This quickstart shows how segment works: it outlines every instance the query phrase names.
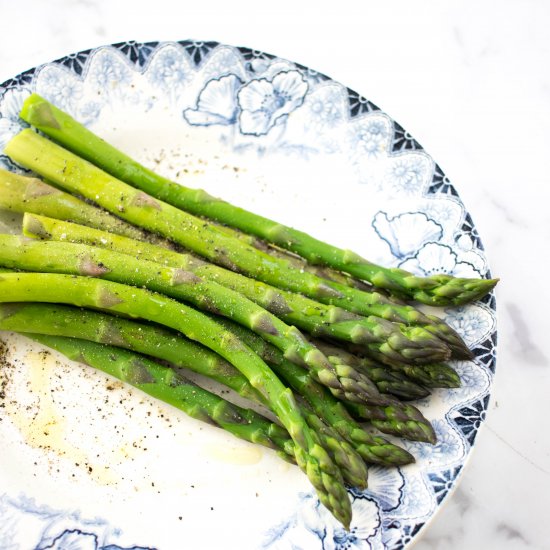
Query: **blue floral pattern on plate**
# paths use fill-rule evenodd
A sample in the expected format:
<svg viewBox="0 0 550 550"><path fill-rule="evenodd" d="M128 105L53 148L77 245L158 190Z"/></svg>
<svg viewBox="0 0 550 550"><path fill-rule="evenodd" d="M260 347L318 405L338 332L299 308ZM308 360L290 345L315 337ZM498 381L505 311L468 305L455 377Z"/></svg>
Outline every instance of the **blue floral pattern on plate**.
<svg viewBox="0 0 550 550"><path fill-rule="evenodd" d="M55 510L43 505L38 505L32 500L24 497L14 498L3 495L0 500L0 549L23 548L20 542L25 541L25 548L33 548L37 550L154 550L153 548L133 545L129 546L120 546L114 542L121 536L119 530L113 528L103 519L86 520L81 518L79 513L60 510ZM33 521L29 522L30 517Z"/></svg>
<svg viewBox="0 0 550 550"><path fill-rule="evenodd" d="M204 131L237 154L245 152L261 156L271 153L308 159L343 158L357 187L379 195L400 196L406 203L387 200L366 220L371 244L378 244L378 260L423 275L440 272L463 276L490 276L479 235L454 186L420 144L404 129L368 99L313 70L266 53L208 42L186 40L178 42L126 42L76 53L17 75L0 86L0 148L22 127L17 115L24 97L36 90L90 126L122 103L147 112L162 98L187 131ZM416 465L394 470L372 468L370 487L365 491L349 490L355 514L350 532L345 532L310 493L305 494L255 542L257 548L284 549L401 549L414 541L450 491L454 487L486 414L495 365L496 331L494 295L480 303L445 312L446 319L465 339L476 355L473 361L455 363L464 384L458 390L435 392L434 396L417 404L433 421L439 442L434 447L413 442L406 445L418 458ZM5 494L0 499L0 548L18 548L28 535L28 525L34 525L32 547L43 549L78 548L100 550L146 547L117 545L123 528L102 519L87 520L78 510L50 510L47 496L42 494L44 505L24 496ZM4 155L0 155L0 165L12 170L19 169ZM124 525L124 533L131 533L132 525Z"/></svg>

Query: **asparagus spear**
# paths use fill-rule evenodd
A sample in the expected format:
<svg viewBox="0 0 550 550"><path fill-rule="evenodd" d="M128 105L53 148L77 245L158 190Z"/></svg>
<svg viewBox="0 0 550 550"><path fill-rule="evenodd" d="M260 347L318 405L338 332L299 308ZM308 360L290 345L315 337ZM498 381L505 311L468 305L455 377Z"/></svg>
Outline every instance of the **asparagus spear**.
<svg viewBox="0 0 550 550"><path fill-rule="evenodd" d="M45 178L70 191L84 196L128 221L171 239L216 263L233 270L242 272L263 281L285 289L306 294L321 301L326 301L349 308L352 300L378 304L381 298L352 288L325 280L294 268L289 262L275 258L224 234L206 222L134 189L30 130L23 130L8 143L4 150L13 159L39 173ZM425 347L429 335L424 330L421 335L416 335L418 347ZM438 347L440 354L448 355L450 350L445 346L444 350ZM432 363L436 359L426 350L426 355Z"/></svg>
<svg viewBox="0 0 550 550"><path fill-rule="evenodd" d="M230 363L209 349L177 333L158 325L154 325L114 316L98 311L57 304L39 303L0 303L0 330L32 333L81 339L122 348L160 360L166 361L179 368L186 368L228 386L244 398L263 403L264 399L258 391L251 386L247 378Z"/></svg>
<svg viewBox="0 0 550 550"><path fill-rule="evenodd" d="M436 444L436 435L431 425L417 408L405 403L400 403L400 407L374 407L348 402L344 405L351 413L356 418L360 420L367 420L378 429L383 432L414 441L421 441Z"/></svg>
<svg viewBox="0 0 550 550"><path fill-rule="evenodd" d="M494 288L498 279L476 279L456 278L441 273L427 277L418 277L404 270L395 268L385 268L368 261L352 251L341 249L323 242L305 233L232 205L201 190L190 189L177 184L149 170L97 136L59 109L36 94L25 100L20 116L25 120L74 152L122 180L161 200L197 215L208 217L256 236L298 254L314 264L321 263L367 281L381 288L392 290L424 303L437 306L461 305L480 298Z"/></svg>
<svg viewBox="0 0 550 550"><path fill-rule="evenodd" d="M282 384L265 363L234 335L204 315L174 300L145 290L95 278L43 273L3 273L0 277L0 302L30 301L67 303L79 306L97 308L143 318L172 328L201 343L224 357L242 372L254 388L260 392L288 431L295 444L295 455L298 466L305 472L315 488L320 500L345 527L349 528L351 517L351 507L340 472L302 416L291 391Z"/></svg>
<svg viewBox="0 0 550 550"><path fill-rule="evenodd" d="M457 372L449 365L442 363L433 363L421 365L414 365L389 359L384 360L385 365L392 369L392 372L398 375L401 373L409 379L418 383L428 388L457 388L461 386L461 381ZM369 359L365 357L362 349L358 346L351 345L350 350L361 355L360 363L372 363ZM350 359L350 363L354 365L359 371L362 367L356 362Z"/></svg>
<svg viewBox="0 0 550 550"><path fill-rule="evenodd" d="M392 394L400 399L409 400L424 398L428 396L430 392L423 386L412 380L402 371L378 364L368 358L355 355L341 348L320 340L312 340L316 346L323 351L329 360L334 363L342 361L346 364L350 364L365 373L369 378L375 382L380 392Z"/></svg>
<svg viewBox="0 0 550 550"><path fill-rule="evenodd" d="M285 429L252 410L235 405L195 384L186 378L182 369L174 369L162 366L147 358L133 352L112 346L104 345L89 341L66 337L27 333L26 337L58 351L72 360L79 361L108 374L184 412L191 417L221 428L244 440L276 450L279 455L286 460L295 463L295 445Z"/></svg>
<svg viewBox="0 0 550 550"><path fill-rule="evenodd" d="M265 399L253 388L245 377L229 363L208 349L194 342L163 328L112 316L100 312L66 306L38 303L0 303L0 330L77 339L114 346L168 361L180 370L186 368L210 378L232 389L242 396L266 406ZM319 419L308 410L301 406L301 411L310 427L315 430L341 470L345 480L353 487L366 488L367 470L359 455L343 440Z"/></svg>
<svg viewBox="0 0 550 550"><path fill-rule="evenodd" d="M120 347L166 361L179 368L186 368L210 378L229 387L245 398L262 403L263 399L242 374L229 363L210 350L182 336L161 327L113 316L100 312L56 304L34 303L0 303L0 330L77 338ZM361 457L368 463L387 465L403 465L413 461L411 454L379 437L371 435L355 422L340 402L322 386L310 378L306 372L285 359L280 351L252 333L227 320L220 320L228 329L233 331L281 376L285 374L291 386L305 397L318 416L352 444Z"/></svg>
<svg viewBox="0 0 550 550"><path fill-rule="evenodd" d="M409 400L420 399L426 397L430 394L429 390L413 380L400 371L390 369L384 365L378 364L367 358L358 359L358 363L349 361L357 369L365 373L368 378L374 382L378 390L383 394L390 394L401 400ZM332 355L327 355L327 357L332 364L336 365L344 361L339 353Z"/></svg>
<svg viewBox="0 0 550 550"><path fill-rule="evenodd" d="M384 439L368 434L351 418L345 407L320 385L315 382L307 372L286 360L278 350L251 332L226 319L219 319L220 323L237 336L266 361L285 382L308 401L317 414L354 444L356 448L367 462L381 463L404 464L412 461L412 457L401 449L395 448ZM382 432L400 436L410 439L434 443L436 439L435 433L431 425L418 409L409 405L405 405L394 399L386 406L361 406L358 410L362 419L367 419Z"/></svg>
<svg viewBox="0 0 550 550"><path fill-rule="evenodd" d="M313 323L323 327L328 319L335 320L353 316L346 314L345 310L334 306L320 307L318 303L299 295L278 290L258 281L254 282L247 278L212 264L202 263L188 254L176 259L176 265L170 264L170 252L161 250L157 253L144 245L143 247L151 257L159 257L158 262L180 268L182 260L187 265L186 269L196 268L201 271L200 276L214 278L217 282L240 292L263 307L278 315L288 314L282 319L305 330ZM78 199L42 183L39 200L28 200L27 196L32 196L35 180L20 175L13 181L11 173L0 170L0 205L15 211L40 213L63 219L75 219L84 225L95 227L118 233L117 225L123 223L114 217L107 223L102 223L102 219L110 216L102 210L99 218L94 217L91 206ZM447 344L455 357L464 359L471 358L471 353L456 332L437 317L425 315L412 307L388 302L376 293L362 293L369 297L369 303L362 304L362 308L351 308L366 316L372 315L384 319L422 327ZM420 338L421 331L416 331L417 344L426 347L432 340L424 332L424 339ZM80 242L91 244L85 232L80 228ZM141 248L134 245L133 252L143 255ZM165 248L168 243L155 242ZM312 312L317 315L316 320L312 316ZM127 228L123 224L122 231ZM146 239L151 240L149 234Z"/></svg>
<svg viewBox="0 0 550 550"><path fill-rule="evenodd" d="M391 325L387 321L373 317L365 318L351 314L333 306L327 306L296 294L279 290L220 267L205 263L188 254L181 254L156 246L100 231L27 213L24 217L23 224L24 233L28 236L48 239L90 244L153 261L160 264L191 271L197 276L219 283L240 293L275 314L288 323L317 335L324 335L350 342L361 344L369 352L382 360L385 355L396 360L417 361L425 361L426 350L433 340L434 336L422 337L427 334L422 327L407 327L400 325ZM436 340L436 346L442 345ZM426 347L419 348L422 343ZM395 349L402 350L399 354Z"/></svg>
<svg viewBox="0 0 550 550"><path fill-rule="evenodd" d="M154 261L181 270L189 271L206 281L214 282L238 292L252 301L276 313L283 321L318 335L323 335L358 344L374 356L383 360L384 356L397 361L425 362L426 353L431 355L434 346L429 347L433 340L440 350L442 345L435 337L429 335L425 340L426 347L419 348L425 330L420 327L408 327L373 317L365 318L351 314L333 306L327 306L295 294L277 290L261 283L211 264L207 264L189 255L185 255L111 234L26 213L23 222L23 230L27 236L87 244Z"/></svg>
<svg viewBox="0 0 550 550"><path fill-rule="evenodd" d="M293 327L289 326L242 295L213 282L206 281L185 270L165 267L155 263L137 259L124 254L80 244L49 241L25 241L22 237L0 234L0 263L7 267L33 271L90 276L150 289L172 297L190 302L204 310L211 311L231 318L256 332L282 350L291 361L308 367L317 380L330 388L339 397L360 403L384 404L386 400L368 378L343 364L334 366L311 344Z"/></svg>
<svg viewBox="0 0 550 550"><path fill-rule="evenodd" d="M419 380L424 380L423 384L429 388L447 388L449 389L461 387L461 382L460 377L454 368L449 365L441 363L423 365L401 365L400 367L409 378Z"/></svg>
<svg viewBox="0 0 550 550"><path fill-rule="evenodd" d="M167 361L180 368L188 368L228 386L244 397L260 402L264 401L249 384L246 378L230 364L211 351L164 328L104 314L100 312L56 304L34 303L0 303L0 330L5 330L84 339L127 349ZM323 387L310 378L305 371L287 361L279 351L250 332L226 320L221 320L230 330L234 331L282 377L298 392L305 397L319 417L351 443L360 456L368 463L384 465L402 465L412 462L413 458L408 452L378 436L371 435L353 420L342 404ZM396 413L390 408L372 407L371 416L383 428L389 427L389 433L398 433L399 424L392 420ZM414 422L428 423L416 410L411 409L412 415L407 418L410 428L406 437L412 440L419 431ZM369 415L369 409L363 409L363 414Z"/></svg>
<svg viewBox="0 0 550 550"><path fill-rule="evenodd" d="M294 267L308 271L322 278L364 291L371 292L375 287L361 280L354 278L347 274L322 265L308 263L305 259L289 251L264 241L253 235L245 233L229 226L216 223L216 227L225 233L240 240L273 256L289 261Z"/></svg>
<svg viewBox="0 0 550 550"><path fill-rule="evenodd" d="M22 213L27 212L36 212L62 220L70 220L76 223L96 227L102 227L105 231L109 231L135 239L147 239L146 235L142 230L123 221L106 212L43 182L37 178L16 174L0 168L0 208Z"/></svg>

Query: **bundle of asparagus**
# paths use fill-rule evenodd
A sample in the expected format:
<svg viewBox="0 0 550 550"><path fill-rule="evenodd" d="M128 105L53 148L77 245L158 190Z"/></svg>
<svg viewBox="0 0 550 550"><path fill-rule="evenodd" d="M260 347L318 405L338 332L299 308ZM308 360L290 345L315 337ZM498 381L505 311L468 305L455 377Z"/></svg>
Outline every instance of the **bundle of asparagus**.
<svg viewBox="0 0 550 550"><path fill-rule="evenodd" d="M496 280L454 278L444 274L422 279L404 271L380 267L349 251L339 250L310 236L214 198L203 191L184 188L141 166L35 93L25 102L20 116L54 141L27 128L6 144L5 153L46 180L0 171L0 207L23 213L22 236L0 235L0 329L20 332L122 380L201 419L217 425L242 438L270 447L305 471L323 503L347 529L352 514L345 486L367 487L367 464L402 466L415 460L406 450L364 429L363 420L382 432L409 439L435 443L435 432L421 412L407 401L428 396L430 388L459 386L459 377L445 360L471 358L471 353L458 334L437 317L425 314L404 300L415 300L434 305L459 305L481 297L495 286ZM266 408L278 418L278 424L192 385L184 376L183 369L193 370L211 378ZM169 368L153 362L148 357L168 362Z"/></svg>

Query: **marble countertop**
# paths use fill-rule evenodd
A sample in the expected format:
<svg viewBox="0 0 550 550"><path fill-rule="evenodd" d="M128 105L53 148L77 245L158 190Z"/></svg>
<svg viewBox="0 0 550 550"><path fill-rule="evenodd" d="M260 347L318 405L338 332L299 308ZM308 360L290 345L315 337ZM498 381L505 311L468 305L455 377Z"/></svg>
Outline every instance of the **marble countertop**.
<svg viewBox="0 0 550 550"><path fill-rule="evenodd" d="M487 420L458 488L415 545L417 550L550 548L546 522L550 508L550 436L545 421L550 378L550 355L544 347L550 327L544 307L550 302L550 286L546 282L550 233L548 129L550 125L550 35L550 4L544 1L511 0L451 3L428 0L419 5L402 0L384 4L368 2L332 3L328 9L318 2L281 0L270 6L247 1L190 3L155 0L153 14L138 2L99 0L29 0L0 3L3 23L0 39L0 82L28 68L75 51L117 41L196 38L252 47L292 59L326 74L365 95L408 129L439 163L456 186L482 237L493 273L502 279L497 291L499 334L497 374Z"/></svg>

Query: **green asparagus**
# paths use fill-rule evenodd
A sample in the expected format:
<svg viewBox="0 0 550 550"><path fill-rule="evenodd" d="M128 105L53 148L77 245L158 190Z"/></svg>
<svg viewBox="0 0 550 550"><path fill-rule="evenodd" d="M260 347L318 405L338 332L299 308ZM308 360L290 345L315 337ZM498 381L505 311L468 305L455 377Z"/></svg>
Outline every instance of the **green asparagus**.
<svg viewBox="0 0 550 550"><path fill-rule="evenodd" d="M460 377L454 368L449 365L441 363L433 363L435 364L417 365L404 365L401 367L404 373L410 378L419 380L421 378L425 379L424 385L429 388L444 388L451 389L461 387L461 382Z"/></svg>
<svg viewBox="0 0 550 550"><path fill-rule="evenodd" d="M208 263L202 262L188 254L178 258L177 254L164 250L168 243L157 240L156 244L163 246L161 250L143 245L130 247L133 255L138 254L153 258L158 257L155 261L176 267L181 267L183 263L187 265L186 269L196 268L201 271L200 276L207 278L240 292L266 309L280 316L285 315L282 320L308 331L312 325L321 326L326 325L327 319L336 321L340 319L353 318L345 309L329 305L324 308L320 307L320 303L294 293L289 293ZM83 225L95 227L116 233L126 234L127 230L136 230L112 216L108 224L102 220L110 215L103 211L98 211L98 215L94 216L93 207L74 197L45 184L41 184L41 198L29 200L27 196L32 195L37 180L22 176L13 181L11 173L0 170L0 205L15 211L49 215L57 218L78 220ZM364 316L373 316L396 322L423 328L445 343L452 352L454 357L464 359L471 358L471 353L456 332L435 316L428 316L409 306L387 302L377 293L362 293L369 297L370 304L365 302L361 312ZM99 241L95 238L95 243L91 243L89 235L80 227L78 241L90 244L102 243L105 236ZM419 338L417 329L418 345L427 346L434 340L424 333L424 341ZM371 328L368 323L364 329L369 334ZM353 337L346 331L345 335L348 341ZM56 234L66 235L60 227ZM362 330L354 337L361 339ZM146 239L151 241L151 236L147 234ZM169 264L175 256L174 264ZM116 229L122 224L121 231ZM314 312L318 317L312 318ZM75 228L69 230L74 232Z"/></svg>
<svg viewBox="0 0 550 550"><path fill-rule="evenodd" d="M316 339L313 341L316 346L324 352L330 362L343 362L351 365L365 373L367 377L374 381L380 392L391 394L403 400L409 400L420 399L428 396L430 392L425 387L409 378L404 372L377 363L365 357L360 357L349 352L341 348L320 340Z"/></svg>
<svg viewBox="0 0 550 550"><path fill-rule="evenodd" d="M320 385L316 383L306 371L286 360L278 350L251 332L226 319L219 319L221 324L236 335L268 363L272 366L273 370L291 387L308 401L316 413L351 442L366 461L381 464L405 464L413 460L410 454L379 437L368 434L351 418L345 407ZM380 431L395 435L401 433L408 439L435 442L435 434L430 424L416 408L394 400L387 406L364 406L359 409L363 415L362 419L371 421ZM429 440L425 434L430 434Z"/></svg>
<svg viewBox="0 0 550 550"><path fill-rule="evenodd" d="M0 168L0 208L21 213L28 212L35 212L62 220L69 220L79 224L102 228L106 231L110 231L134 239L147 239L146 234L140 229L117 218L106 212L43 182L37 178L16 174Z"/></svg>
<svg viewBox="0 0 550 550"><path fill-rule="evenodd" d="M202 345L164 327L114 316L98 311L57 304L39 303L0 303L0 329L16 332L28 332L47 335L76 338L123 348L161 360L166 361L179 368L186 368L216 381L229 387L243 397L258 402L265 402L260 393L251 386L247 378L229 362Z"/></svg>
<svg viewBox="0 0 550 550"><path fill-rule="evenodd" d="M244 397L262 403L262 399L244 376L229 363L208 349L164 328L105 314L101 312L56 304L36 303L0 303L0 330L77 338L120 347L166 361L179 368L188 368L229 387ZM228 321L220 320L226 327L233 331L282 376L308 401L315 412L330 426L351 443L362 458L368 463L386 465L404 465L414 460L409 453L379 437L368 433L352 419L344 407L323 387L310 378L305 371L285 360L281 352L252 333ZM385 410L379 407L377 416L378 420ZM414 437L411 431L409 438Z"/></svg>
<svg viewBox="0 0 550 550"><path fill-rule="evenodd" d="M167 179L146 168L94 134L67 114L34 93L24 104L20 116L25 120L74 152L122 180L159 199L196 215L205 216L259 237L300 255L313 264L325 264L384 289L394 290L426 304L439 306L460 305L480 298L492 290L498 281L497 279L476 279L456 278L442 273L426 277L419 277L399 268L385 268L368 261L352 251L341 249L323 242L305 233L232 205L203 191L186 188Z"/></svg>
<svg viewBox="0 0 550 550"><path fill-rule="evenodd" d="M34 303L0 303L0 330L8 330L16 332L65 337L115 346L167 361L179 369L186 368L210 378L230 388L244 397L265 405L265 399L253 388L245 377L229 363L210 350L184 337L158 326L154 326L108 315L100 312L56 304ZM341 470L345 480L352 486L359 488L366 488L367 472L365 466L360 457L351 447L319 419L302 407L300 407L310 427L315 430Z"/></svg>
<svg viewBox="0 0 550 550"><path fill-rule="evenodd" d="M424 360L425 349L416 350L416 340L420 341L423 328L390 325L387 321L373 317L365 318L351 314L339 308L318 303L299 295L279 290L217 266L203 262L188 254L181 254L148 243L144 243L105 232L32 214L25 214L23 222L23 233L31 237L89 244L160 263L160 264L190 271L199 277L219 283L240 293L275 314L288 323L315 334L327 336L361 344L368 351L376 357L387 356L396 360L400 359L394 349L400 346L390 344L394 340L403 342L401 357L408 355L407 360L414 360L414 355L418 354ZM435 337L429 337L425 339L426 346Z"/></svg>
<svg viewBox="0 0 550 550"><path fill-rule="evenodd" d="M222 233L210 224L131 187L28 129L13 137L5 148L5 152L16 161L32 169L57 185L84 196L127 221L171 239L216 263L236 271L240 271L263 281L288 290L304 293L321 301L328 301L348 309L352 301L360 297L361 301L369 303L380 303L380 295L374 296L349 287L328 281L294 268L289 262L273 257ZM445 360L451 352L439 339L433 340L432 335L424 331L410 335L406 342L405 361L413 359L418 363ZM398 352L403 343L401 338L396 343ZM429 342L435 346L433 353L428 346ZM411 340L417 345L414 349L410 347Z"/></svg>
<svg viewBox="0 0 550 550"><path fill-rule="evenodd" d="M265 363L234 335L204 315L174 300L149 291L95 278L54 274L34 273L2 273L0 277L0 302L54 302L101 309L138 317L170 327L181 332L191 339L198 341L224 357L242 372L254 388L260 392L288 431L295 444L295 455L298 466L305 472L315 488L320 500L347 529L351 520L351 507L340 472L302 416L291 391L283 385Z"/></svg>
<svg viewBox="0 0 550 550"><path fill-rule="evenodd" d="M51 241L27 241L22 237L0 234L0 263L7 267L32 271L89 276L150 289L174 298L190 302L202 309L229 317L257 333L283 351L289 360L308 367L318 381L329 387L338 396L357 403L384 404L386 400L368 378L343 364L334 366L311 344L293 327L287 325L276 317L240 294L215 283L203 280L192 273L181 269L163 267L158 264L108 250L80 244Z"/></svg>
<svg viewBox="0 0 550 550"><path fill-rule="evenodd" d="M74 338L25 333L27 337L59 352L71 359L83 363L108 374L182 411L191 417L221 428L244 440L273 449L284 459L294 463L295 445L285 429L252 410L240 407L202 388L186 378L183 370L164 367L153 361L136 353L116 347Z"/></svg>
<svg viewBox="0 0 550 550"><path fill-rule="evenodd" d="M421 441L436 444L436 435L434 429L417 408L405 403L399 403L399 406L389 407L372 407L349 402L344 404L352 415L359 420L367 420L375 427L383 432L414 441Z"/></svg>
<svg viewBox="0 0 550 550"><path fill-rule="evenodd" d="M412 365L404 362L387 359L384 365L391 368L394 373L399 374L403 374L409 379L428 388L457 388L461 386L461 381L459 375L453 367L443 363L433 363L421 365ZM360 347L350 346L350 349L354 352L358 352L361 356L365 355ZM354 361L350 361L356 368L360 369ZM363 357L362 359L368 363L370 363L369 359Z"/></svg>

